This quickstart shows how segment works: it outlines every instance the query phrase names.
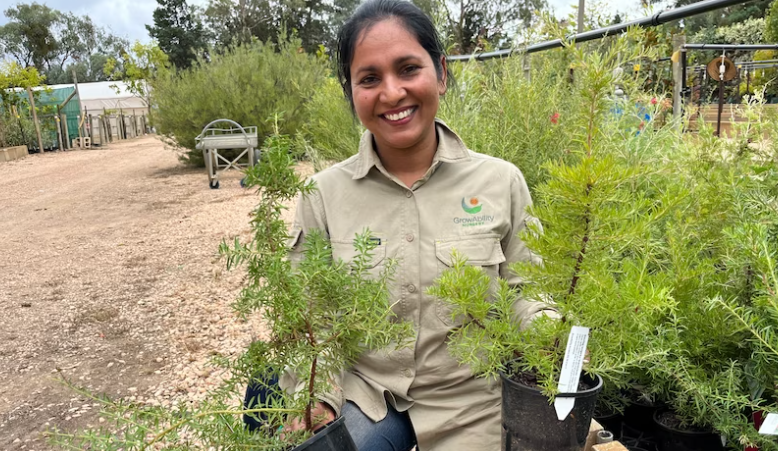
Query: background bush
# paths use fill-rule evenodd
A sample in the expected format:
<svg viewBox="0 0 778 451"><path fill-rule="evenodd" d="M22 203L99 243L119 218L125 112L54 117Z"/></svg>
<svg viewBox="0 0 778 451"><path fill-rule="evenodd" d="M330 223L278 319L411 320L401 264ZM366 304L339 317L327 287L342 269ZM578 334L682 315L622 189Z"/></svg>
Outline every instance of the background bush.
<svg viewBox="0 0 778 451"><path fill-rule="evenodd" d="M0 148L26 145L28 148L37 147L36 137L34 125L32 121L25 117L17 118L8 112L0 116Z"/></svg>
<svg viewBox="0 0 778 451"><path fill-rule="evenodd" d="M524 60L520 57L486 62L452 63L451 67L455 74L457 86L452 86L441 106L440 117L460 135L468 147L474 151L498 157L511 162L521 169L531 189L545 178L544 162L564 155L569 127L564 126L573 113L570 98L570 86L565 77L566 69L557 70L558 62L554 59L535 58L529 80L524 71ZM564 58L564 51L560 50L555 56Z"/></svg>
<svg viewBox="0 0 778 451"><path fill-rule="evenodd" d="M301 51L298 38L279 39L279 44L255 43L230 48L221 53L213 53L208 61L200 59L190 69L158 77L153 83L153 96L156 107L153 113L155 125L159 133L168 138L170 143L186 150L182 158L193 164L202 165L202 152L195 150L195 138L209 122L221 118L227 118L246 126L257 126L260 139L273 133L274 116L279 115L280 133L294 135L307 120L306 101L312 97L322 83L327 71L326 61Z"/></svg>
<svg viewBox="0 0 778 451"><path fill-rule="evenodd" d="M338 162L346 159L357 152L360 138L364 129L359 121L352 112L339 83L335 77L331 76L324 78L316 88L312 98L306 105L306 113L308 120L302 127L298 141L298 145L304 146L302 150L309 159L313 161L317 171L334 162Z"/></svg>

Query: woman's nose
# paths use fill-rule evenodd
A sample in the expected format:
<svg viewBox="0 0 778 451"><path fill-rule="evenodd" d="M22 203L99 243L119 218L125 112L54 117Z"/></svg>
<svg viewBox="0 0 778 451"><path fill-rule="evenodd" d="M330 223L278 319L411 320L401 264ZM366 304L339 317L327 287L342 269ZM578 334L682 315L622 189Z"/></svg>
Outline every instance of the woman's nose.
<svg viewBox="0 0 778 451"><path fill-rule="evenodd" d="M406 90L402 84L401 81L393 77L389 77L385 79L383 88L381 92L380 101L390 105L395 105L405 98L406 94Z"/></svg>

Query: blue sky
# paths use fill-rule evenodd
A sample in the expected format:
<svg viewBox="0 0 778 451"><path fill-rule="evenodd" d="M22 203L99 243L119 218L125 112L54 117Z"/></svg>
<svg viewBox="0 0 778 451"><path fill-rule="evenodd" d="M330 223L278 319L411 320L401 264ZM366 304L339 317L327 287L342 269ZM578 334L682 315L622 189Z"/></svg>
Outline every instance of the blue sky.
<svg viewBox="0 0 778 451"><path fill-rule="evenodd" d="M37 0L52 8L62 11L69 11L79 15L89 15L95 24L109 30L115 34L133 40L149 41L149 37L144 25L152 22L152 14L157 5L155 0ZM635 18L642 15L636 6L639 0L609 0L607 5L599 9L607 11L611 15L617 11L629 13L630 17ZM555 12L557 17L563 18L574 11L573 5L577 4L577 0L548 0L550 6ZM0 0L0 9L4 9L17 2L15 0ZM208 0L190 0L192 4L205 5ZM0 24L6 23L6 18L0 14Z"/></svg>

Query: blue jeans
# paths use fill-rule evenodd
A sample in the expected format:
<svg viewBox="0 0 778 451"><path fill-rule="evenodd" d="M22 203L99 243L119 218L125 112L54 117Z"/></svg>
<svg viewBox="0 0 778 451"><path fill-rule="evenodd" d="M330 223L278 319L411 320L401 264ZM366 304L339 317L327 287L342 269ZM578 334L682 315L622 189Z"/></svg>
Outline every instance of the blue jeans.
<svg viewBox="0 0 778 451"><path fill-rule="evenodd" d="M374 422L362 412L356 404L349 401L343 406L341 414L345 419L346 426L359 451L410 451L416 444L415 433L407 412L398 412L387 402L388 411L386 417L382 421ZM273 378L265 384L252 384L247 387L246 396L244 400L244 407L249 408L265 405L269 399L278 396L277 379ZM264 415L260 414L260 418L244 415L243 419L248 428L253 431L262 425L262 421L267 419Z"/></svg>

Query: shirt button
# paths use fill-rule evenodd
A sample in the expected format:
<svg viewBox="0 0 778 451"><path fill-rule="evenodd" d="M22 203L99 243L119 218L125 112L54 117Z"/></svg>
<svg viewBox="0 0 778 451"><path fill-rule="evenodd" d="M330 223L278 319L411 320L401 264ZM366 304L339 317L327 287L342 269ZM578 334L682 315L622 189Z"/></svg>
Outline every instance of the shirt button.
<svg viewBox="0 0 778 451"><path fill-rule="evenodd" d="M409 378L413 377L413 373L411 369L405 369L403 372L404 376Z"/></svg>
<svg viewBox="0 0 778 451"><path fill-rule="evenodd" d="M405 192L405 196L408 198L412 197L412 191L409 190Z"/></svg>
<svg viewBox="0 0 778 451"><path fill-rule="evenodd" d="M411 284L410 283L407 287L408 292L413 293L417 290L416 289L415 285Z"/></svg>
<svg viewBox="0 0 778 451"><path fill-rule="evenodd" d="M409 233L409 234L406 235L406 241L411 242L414 240L414 235Z"/></svg>

